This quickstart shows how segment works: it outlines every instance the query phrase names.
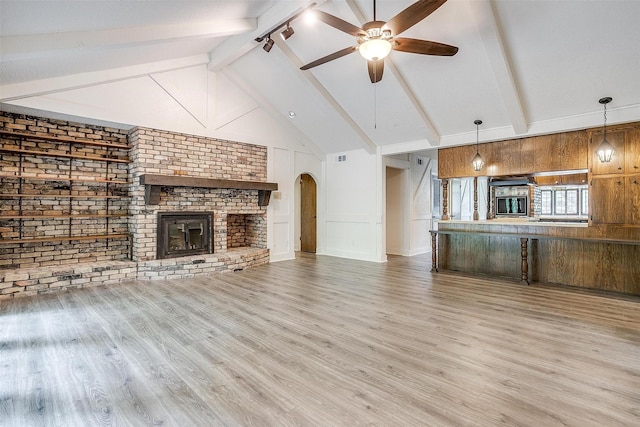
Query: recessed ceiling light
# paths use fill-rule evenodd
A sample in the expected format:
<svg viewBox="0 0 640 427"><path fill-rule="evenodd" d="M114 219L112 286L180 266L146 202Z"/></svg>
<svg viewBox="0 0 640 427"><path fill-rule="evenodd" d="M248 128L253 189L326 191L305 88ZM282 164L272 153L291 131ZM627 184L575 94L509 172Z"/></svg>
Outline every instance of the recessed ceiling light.
<svg viewBox="0 0 640 427"><path fill-rule="evenodd" d="M288 114L289 118L293 119L294 118L296 117L296 113L293 111L289 111Z"/></svg>

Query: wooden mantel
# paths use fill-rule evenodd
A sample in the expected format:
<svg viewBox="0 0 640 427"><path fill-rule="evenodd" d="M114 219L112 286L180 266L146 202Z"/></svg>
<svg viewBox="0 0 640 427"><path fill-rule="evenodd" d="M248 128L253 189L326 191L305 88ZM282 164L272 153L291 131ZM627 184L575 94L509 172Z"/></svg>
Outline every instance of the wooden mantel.
<svg viewBox="0 0 640 427"><path fill-rule="evenodd" d="M278 189L278 184L265 182L213 179L196 177L167 175L147 174L140 175L140 184L145 185L145 203L154 205L159 203L160 199L161 187L183 187L206 188L240 189L245 190L258 190L258 206L268 206L271 192Z"/></svg>

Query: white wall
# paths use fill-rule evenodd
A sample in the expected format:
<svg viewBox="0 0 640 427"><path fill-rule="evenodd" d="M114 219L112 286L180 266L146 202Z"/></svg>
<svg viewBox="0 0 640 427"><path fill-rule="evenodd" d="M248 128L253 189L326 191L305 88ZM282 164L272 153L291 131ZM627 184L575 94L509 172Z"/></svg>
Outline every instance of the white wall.
<svg viewBox="0 0 640 427"><path fill-rule="evenodd" d="M328 156L325 164L326 172L324 186L319 192L324 203L317 211L322 214L318 233L324 235L326 240L319 247L319 253L342 257L373 261L387 261L383 248L382 200L382 185L383 169L380 154L370 154L363 150L355 150L341 153L335 153ZM347 156L343 163L336 161L339 155Z"/></svg>

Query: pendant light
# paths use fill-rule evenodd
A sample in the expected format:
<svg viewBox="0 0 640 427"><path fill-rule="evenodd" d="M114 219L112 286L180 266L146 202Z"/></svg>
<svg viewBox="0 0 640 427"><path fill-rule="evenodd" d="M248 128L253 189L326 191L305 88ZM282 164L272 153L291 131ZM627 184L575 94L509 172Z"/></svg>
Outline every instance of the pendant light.
<svg viewBox="0 0 640 427"><path fill-rule="evenodd" d="M477 133L476 144L476 153L472 161L474 171L480 171L484 165L484 160L481 155L480 155L478 150L479 138L479 125L483 123L482 122L481 120L475 120L474 123L476 126Z"/></svg>
<svg viewBox="0 0 640 427"><path fill-rule="evenodd" d="M613 146L609 143L606 137L607 104L612 101L612 97L604 97L599 100L599 103L603 105L604 109L603 135L603 140L596 150L596 152L601 162L605 163L611 161L614 150Z"/></svg>

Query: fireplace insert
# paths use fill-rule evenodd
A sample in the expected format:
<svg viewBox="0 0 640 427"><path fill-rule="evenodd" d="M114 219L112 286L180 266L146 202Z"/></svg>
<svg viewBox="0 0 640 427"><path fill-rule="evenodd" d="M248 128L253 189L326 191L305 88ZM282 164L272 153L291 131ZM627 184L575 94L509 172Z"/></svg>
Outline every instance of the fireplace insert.
<svg viewBox="0 0 640 427"><path fill-rule="evenodd" d="M157 241L157 258L160 259L212 253L212 235L213 213L193 212L160 212L158 216Z"/></svg>

